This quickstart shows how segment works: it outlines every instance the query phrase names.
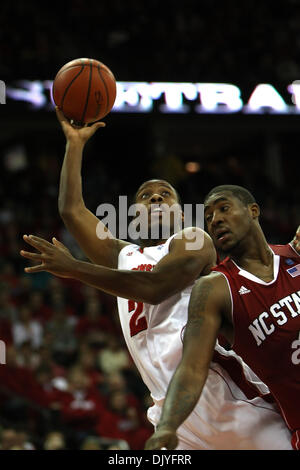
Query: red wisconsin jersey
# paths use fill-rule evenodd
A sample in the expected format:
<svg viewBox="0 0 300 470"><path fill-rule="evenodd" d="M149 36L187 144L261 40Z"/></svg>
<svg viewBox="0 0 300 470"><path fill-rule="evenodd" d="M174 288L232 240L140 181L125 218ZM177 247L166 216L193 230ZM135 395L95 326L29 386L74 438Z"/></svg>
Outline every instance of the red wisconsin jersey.
<svg viewBox="0 0 300 470"><path fill-rule="evenodd" d="M213 269L224 274L230 287L232 302L232 312L235 335L234 343L232 347L245 361L268 387L276 400L289 427L294 432L293 441L294 448L300 448L300 333L300 255L289 245L269 245L274 254L274 276L272 282L265 282L248 272L238 267L235 262L227 258L218 266Z"/></svg>

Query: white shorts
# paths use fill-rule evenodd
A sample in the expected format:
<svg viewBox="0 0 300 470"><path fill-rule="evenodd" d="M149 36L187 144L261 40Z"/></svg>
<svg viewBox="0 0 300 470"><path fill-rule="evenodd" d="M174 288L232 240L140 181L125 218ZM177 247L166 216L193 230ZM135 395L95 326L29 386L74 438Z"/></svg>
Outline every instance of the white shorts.
<svg viewBox="0 0 300 470"><path fill-rule="evenodd" d="M280 414L274 406L259 397L249 400L241 390L232 380L227 372L216 363L212 363L205 386L198 404L185 422L176 430L179 441L177 450L292 450L291 441L291 434ZM163 401L161 400L148 409L148 419L155 427L158 423L160 417Z"/></svg>

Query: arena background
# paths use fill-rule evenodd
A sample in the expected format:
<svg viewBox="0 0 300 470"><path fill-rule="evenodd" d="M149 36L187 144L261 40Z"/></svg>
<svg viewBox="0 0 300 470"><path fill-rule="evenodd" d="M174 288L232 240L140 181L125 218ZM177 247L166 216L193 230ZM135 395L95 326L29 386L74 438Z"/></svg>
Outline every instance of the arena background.
<svg viewBox="0 0 300 470"><path fill-rule="evenodd" d="M197 112L196 101L182 100L188 106L188 113L165 109L165 94L153 102L153 108L147 112L113 111L105 118L106 128L99 130L86 147L82 172L84 197L87 207L95 212L99 204L106 202L117 204L119 195L132 197L141 181L154 177L165 178L177 187L184 203L200 203L209 189L218 184L240 184L253 192L262 209L261 223L270 242L285 243L291 240L299 222L299 112L296 95L287 87L300 79L300 5L294 0L271 2L200 2L189 0L184 2L134 1L85 2L62 2L58 12L49 2L38 8L36 3L15 1L1 6L0 27L0 79L6 83L6 103L1 106L0 151L1 157L0 252L0 339L6 343L6 364L0 365L0 445L2 449L142 449L146 438L153 432L144 414L151 401L127 352L118 323L115 299L73 281L65 281L46 274L24 275L25 262L19 257L23 233L33 233L49 239L54 236L65 243L77 257L84 258L75 242L64 228L57 209L59 175L64 153L64 137L58 123L46 88L41 92L45 99L45 105L36 106L11 90L28 90L29 83L51 81L60 67L74 58L91 57L100 60L110 67L119 82L232 84L240 90L244 107L259 84L270 84L274 90L269 104L251 112L246 107L234 113L221 105L210 112ZM272 100L278 104L276 92L287 105L280 110Z"/></svg>

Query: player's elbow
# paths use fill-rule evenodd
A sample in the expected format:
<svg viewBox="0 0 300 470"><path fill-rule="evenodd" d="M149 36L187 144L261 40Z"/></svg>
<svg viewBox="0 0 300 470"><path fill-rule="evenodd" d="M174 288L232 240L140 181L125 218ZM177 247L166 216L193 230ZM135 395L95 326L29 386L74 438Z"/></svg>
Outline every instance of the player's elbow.
<svg viewBox="0 0 300 470"><path fill-rule="evenodd" d="M63 221L68 220L71 216L72 215L68 209L67 211L67 209L60 206L58 206L58 208L59 214L61 218Z"/></svg>
<svg viewBox="0 0 300 470"><path fill-rule="evenodd" d="M155 292L157 293L153 293L152 297L151 301L152 300L151 304L155 305L159 305L160 304L170 296L159 292Z"/></svg>
<svg viewBox="0 0 300 470"><path fill-rule="evenodd" d="M183 290L189 282L184 275L180 282L170 281L170 278L166 277L166 273L151 272L149 274L147 286L147 296L149 297L149 301L147 303L154 305L160 304L177 293Z"/></svg>
<svg viewBox="0 0 300 470"><path fill-rule="evenodd" d="M65 226L68 228L73 225L71 224L74 223L75 217L75 216L74 212L67 210L61 210L63 211L59 211L60 216Z"/></svg>
<svg viewBox="0 0 300 470"><path fill-rule="evenodd" d="M76 206L64 203L59 201L58 206L58 210L61 218L64 222L65 223L71 222L77 219L80 213L81 207L80 205Z"/></svg>
<svg viewBox="0 0 300 470"><path fill-rule="evenodd" d="M169 298L171 295L170 291L165 289L163 285L159 285L161 286L153 286L149 291L149 303L153 305L158 305Z"/></svg>
<svg viewBox="0 0 300 470"><path fill-rule="evenodd" d="M164 301L165 299L162 295L154 290L150 289L142 295L141 301L148 304L153 305L158 305Z"/></svg>
<svg viewBox="0 0 300 470"><path fill-rule="evenodd" d="M70 218L68 217L72 216L73 210L62 198L59 198L58 201L58 211L60 216L63 220L66 218Z"/></svg>
<svg viewBox="0 0 300 470"><path fill-rule="evenodd" d="M143 283L144 290L143 295L144 299L143 302L153 305L159 305L165 300L170 297L170 290L166 288L162 280L160 280L156 274L152 273L148 273L147 280L148 282Z"/></svg>

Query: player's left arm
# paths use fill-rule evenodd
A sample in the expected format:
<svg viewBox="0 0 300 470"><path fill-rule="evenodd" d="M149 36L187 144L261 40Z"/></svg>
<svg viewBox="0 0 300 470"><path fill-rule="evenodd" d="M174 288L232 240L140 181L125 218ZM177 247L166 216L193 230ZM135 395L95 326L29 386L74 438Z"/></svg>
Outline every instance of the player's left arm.
<svg viewBox="0 0 300 470"><path fill-rule="evenodd" d="M76 260L63 244L55 240L51 243L38 237L30 236L23 239L41 253L33 253L22 250L21 255L34 261L41 262L36 266L25 268L25 272L32 273L46 271L58 276L72 278L113 295L151 304L158 304L176 293L181 291L196 280L200 274L207 274L216 261L216 253L211 239L205 232L198 228L189 228L176 235L171 242L169 252L155 267L152 271L124 270L115 269ZM195 234L194 239L189 235L193 235L193 230Z"/></svg>
<svg viewBox="0 0 300 470"><path fill-rule="evenodd" d="M176 448L177 443L176 430L187 418L197 404L208 375L209 367L212 358L217 337L223 323L224 306L228 305L229 294L224 287L225 280L220 278L220 274L213 273L203 277L196 282L191 295L188 312L188 321L184 337L182 358L169 385L162 412L156 431L146 443L146 450L159 449L163 448L172 449Z"/></svg>

